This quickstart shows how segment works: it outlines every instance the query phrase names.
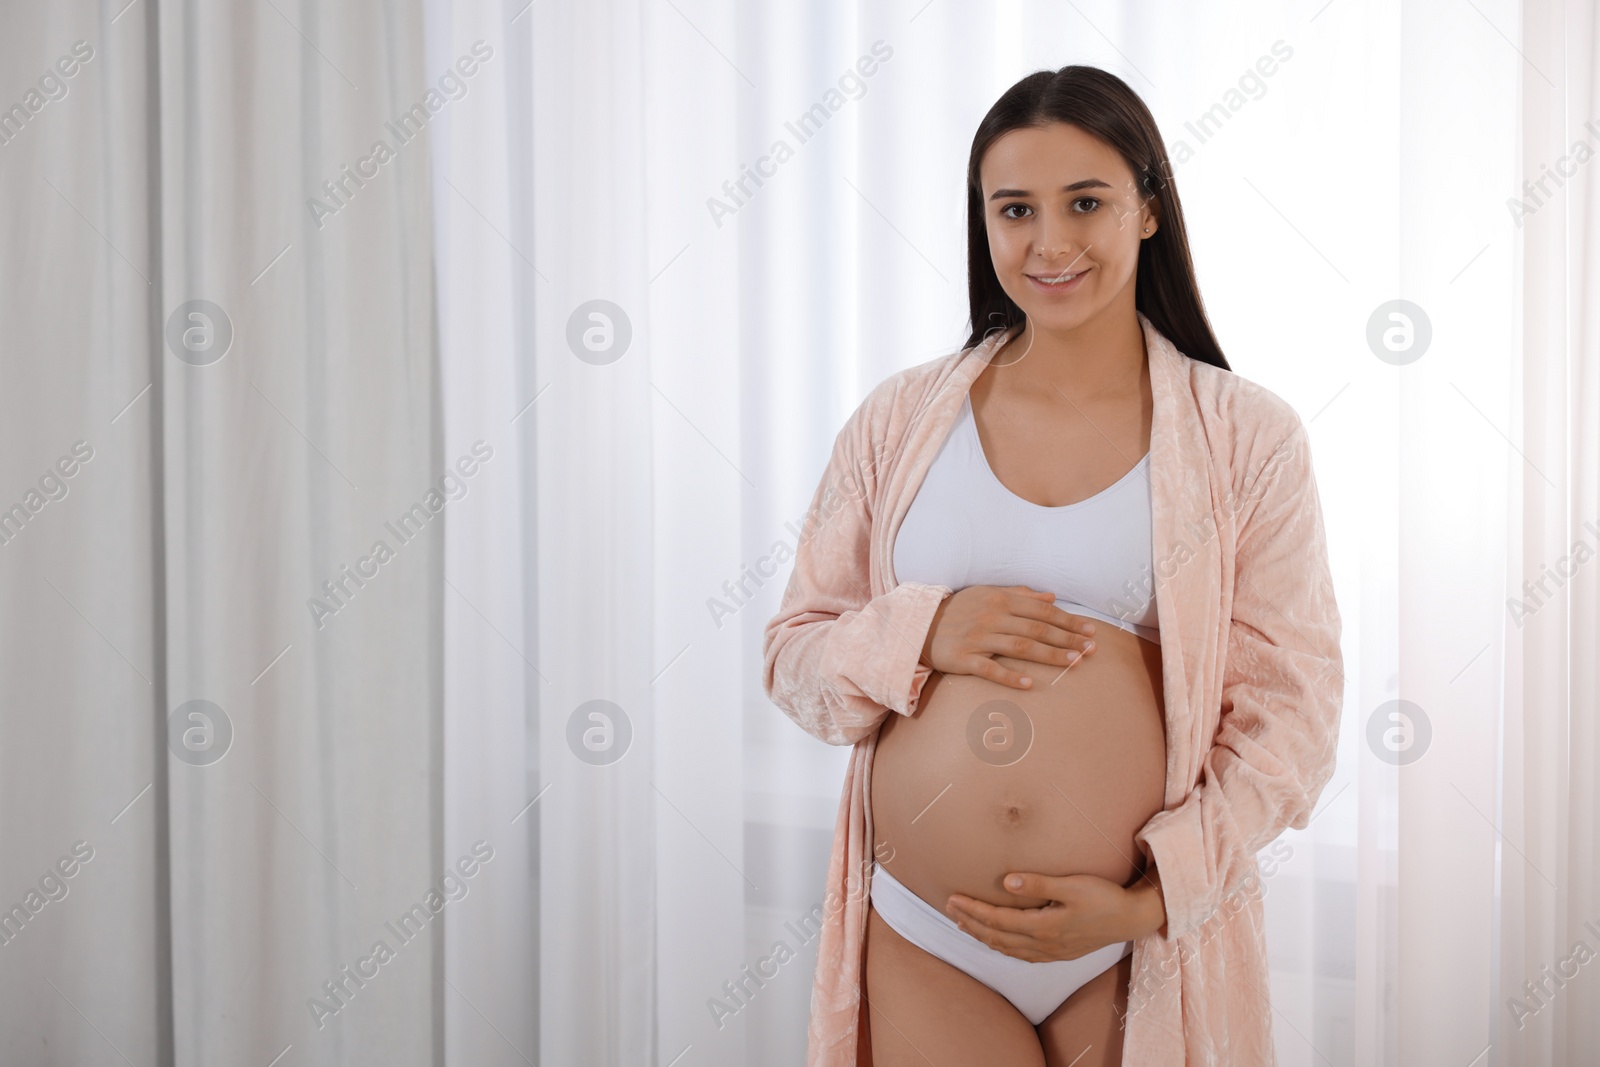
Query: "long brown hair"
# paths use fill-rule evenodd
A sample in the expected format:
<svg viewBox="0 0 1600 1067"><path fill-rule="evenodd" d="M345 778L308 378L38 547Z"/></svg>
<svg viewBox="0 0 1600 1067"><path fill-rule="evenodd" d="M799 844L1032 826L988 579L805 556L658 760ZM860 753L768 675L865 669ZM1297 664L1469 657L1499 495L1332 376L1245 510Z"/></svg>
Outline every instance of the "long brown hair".
<svg viewBox="0 0 1600 1067"><path fill-rule="evenodd" d="M1178 350L1196 360L1231 370L1209 325L1197 287L1181 206L1161 134L1147 106L1122 79L1093 66L1071 65L1056 71L1042 70L1023 77L999 98L982 120L973 139L968 167L968 262L971 335L964 347L972 347L997 328L1008 330L1025 322L1025 314L1000 285L989 250L979 168L988 147L999 137L1010 130L1059 122L1075 125L1118 151L1134 175L1143 196L1153 199L1160 224L1155 234L1142 242L1136 274L1135 305Z"/></svg>

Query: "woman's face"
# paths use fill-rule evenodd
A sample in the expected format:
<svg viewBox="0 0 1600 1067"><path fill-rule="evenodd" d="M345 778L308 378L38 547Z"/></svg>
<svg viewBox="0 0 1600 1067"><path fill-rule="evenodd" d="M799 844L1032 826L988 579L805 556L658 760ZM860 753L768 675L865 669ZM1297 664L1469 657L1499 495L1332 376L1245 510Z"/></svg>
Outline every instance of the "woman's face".
<svg viewBox="0 0 1600 1067"><path fill-rule="evenodd" d="M981 161L979 172L990 252L1001 286L1040 331L1067 332L1094 318L1124 294L1131 309L1141 240L1157 231L1155 214L1138 192L1132 172L1117 151L1076 126L1055 122L1042 127L1013 129L993 141ZM1064 275L1075 275L1064 284L1049 284Z"/></svg>

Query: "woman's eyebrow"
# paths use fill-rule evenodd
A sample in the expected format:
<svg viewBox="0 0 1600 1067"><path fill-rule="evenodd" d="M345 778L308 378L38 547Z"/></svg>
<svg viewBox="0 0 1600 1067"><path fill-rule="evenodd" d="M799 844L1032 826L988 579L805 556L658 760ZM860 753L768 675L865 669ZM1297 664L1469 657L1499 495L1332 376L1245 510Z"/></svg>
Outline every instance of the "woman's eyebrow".
<svg viewBox="0 0 1600 1067"><path fill-rule="evenodd" d="M1110 184L1096 178L1088 178L1063 186L1061 191L1069 193L1088 188L1111 188ZM1012 197L1026 197L1032 194L1024 190L1003 188L995 191L988 199L993 200Z"/></svg>

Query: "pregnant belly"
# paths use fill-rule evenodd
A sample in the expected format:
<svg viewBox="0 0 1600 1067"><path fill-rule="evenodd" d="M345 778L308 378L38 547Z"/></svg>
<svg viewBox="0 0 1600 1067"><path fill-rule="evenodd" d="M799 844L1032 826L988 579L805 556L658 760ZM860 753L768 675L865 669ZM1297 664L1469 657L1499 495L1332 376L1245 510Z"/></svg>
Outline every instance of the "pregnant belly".
<svg viewBox="0 0 1600 1067"><path fill-rule="evenodd" d="M879 734L870 775L874 854L910 890L942 912L950 893L960 893L998 905L1023 908L1044 906L1047 900L1006 891L1002 878L1014 870L1052 875L1091 874L1128 886L1144 866L1133 836L1162 807L1165 777L1165 735L1159 646L1103 621L1096 622L1095 650L1067 669L999 656L1000 663L1033 677L1031 689L1018 689L970 675L934 674L925 685L914 716L889 715Z"/></svg>

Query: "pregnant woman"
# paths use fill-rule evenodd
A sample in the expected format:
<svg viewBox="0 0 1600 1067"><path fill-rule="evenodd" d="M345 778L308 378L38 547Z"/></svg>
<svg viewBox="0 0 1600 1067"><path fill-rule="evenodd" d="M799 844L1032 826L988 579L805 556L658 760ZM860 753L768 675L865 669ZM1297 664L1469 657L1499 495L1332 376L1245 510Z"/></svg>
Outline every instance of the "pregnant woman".
<svg viewBox="0 0 1600 1067"><path fill-rule="evenodd" d="M1152 116L1126 83L1096 68L1073 66L1026 76L999 99L976 131L968 166L969 340L961 350L896 374L873 390L840 432L811 509L780 610L765 628L764 684L773 702L818 739L854 746L835 833L810 1021L808 1065L1264 1065L1275 1062L1256 853L1287 827L1303 828L1332 771L1343 687L1340 630L1304 425L1284 400L1231 372L1202 311L1169 162Z"/></svg>

